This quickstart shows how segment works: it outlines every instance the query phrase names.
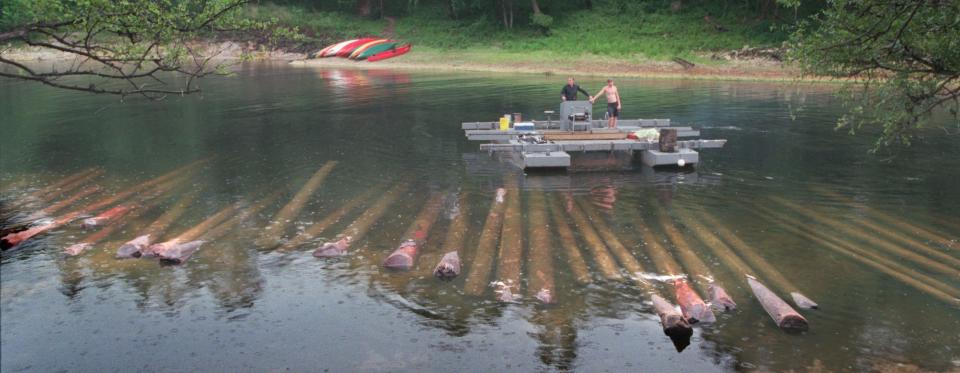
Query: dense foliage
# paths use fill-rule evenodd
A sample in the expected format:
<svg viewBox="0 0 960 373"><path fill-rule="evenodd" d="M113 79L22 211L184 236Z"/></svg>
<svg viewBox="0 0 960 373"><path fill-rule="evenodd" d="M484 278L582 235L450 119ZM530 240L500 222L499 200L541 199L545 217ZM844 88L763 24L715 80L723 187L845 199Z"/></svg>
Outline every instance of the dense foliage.
<svg viewBox="0 0 960 373"><path fill-rule="evenodd" d="M161 98L168 94L185 94L199 91L195 79L216 72L218 65L209 62L216 54L190 43L204 33L253 27L253 23L233 17L247 0L0 0L0 45L15 43L65 53L74 59L49 71L41 71L5 56L0 49L0 68L0 77L29 80L55 87L101 94L140 95L151 98ZM176 72L185 77L183 84L176 87L157 77L161 72ZM77 76L91 79L77 81Z"/></svg>
<svg viewBox="0 0 960 373"><path fill-rule="evenodd" d="M839 120L839 127L855 131L864 126L878 125L883 129L876 148L897 144L908 144L921 128L928 127L936 115L947 111L953 122L944 128L949 135L960 133L960 8L960 2L937 0L890 1L886 0L834 0L821 14L800 24L793 41L794 55L807 73L823 76L862 79L864 84L848 86L844 93L850 111Z"/></svg>

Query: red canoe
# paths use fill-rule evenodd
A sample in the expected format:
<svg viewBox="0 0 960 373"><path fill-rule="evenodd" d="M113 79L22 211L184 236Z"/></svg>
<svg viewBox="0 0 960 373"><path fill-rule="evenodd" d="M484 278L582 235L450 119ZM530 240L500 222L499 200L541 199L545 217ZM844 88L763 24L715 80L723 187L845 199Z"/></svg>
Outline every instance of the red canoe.
<svg viewBox="0 0 960 373"><path fill-rule="evenodd" d="M363 38L355 41L342 47L336 54L337 57L347 57L355 50L359 47L367 43L372 41L379 40L379 38Z"/></svg>
<svg viewBox="0 0 960 373"><path fill-rule="evenodd" d="M412 47L410 44L407 44L402 46L376 54L366 59L371 62L373 62L390 58L405 54L410 51Z"/></svg>

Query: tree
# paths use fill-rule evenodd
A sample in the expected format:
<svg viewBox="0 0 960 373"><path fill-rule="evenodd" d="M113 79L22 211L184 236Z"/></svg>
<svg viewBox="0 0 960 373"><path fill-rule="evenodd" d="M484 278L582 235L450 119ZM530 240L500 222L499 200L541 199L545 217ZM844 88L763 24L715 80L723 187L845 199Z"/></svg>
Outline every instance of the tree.
<svg viewBox="0 0 960 373"><path fill-rule="evenodd" d="M853 78L863 83L847 87L842 93L849 111L838 120L838 128L844 128L853 133L865 126L880 125L883 132L875 143L874 151L896 144L909 145L922 129L929 127L935 114L947 112L953 124L940 127L949 134L960 133L960 57L960 2L947 0L834 0L810 22L802 22L793 37L791 55L800 65L804 73L841 78ZM799 0L780 0L794 6L799 5Z"/></svg>
<svg viewBox="0 0 960 373"><path fill-rule="evenodd" d="M190 43L198 38L215 32L234 31L257 26L253 23L236 19L236 11L249 0L0 0L0 68L0 77L31 81L54 87L98 94L139 95L153 99L162 98L169 94L187 94L200 92L196 79L218 72L222 65L211 62L216 54ZM72 61L55 69L44 71L7 57L13 43L55 51L73 57ZM174 73L185 79L176 87L162 79L164 73Z"/></svg>

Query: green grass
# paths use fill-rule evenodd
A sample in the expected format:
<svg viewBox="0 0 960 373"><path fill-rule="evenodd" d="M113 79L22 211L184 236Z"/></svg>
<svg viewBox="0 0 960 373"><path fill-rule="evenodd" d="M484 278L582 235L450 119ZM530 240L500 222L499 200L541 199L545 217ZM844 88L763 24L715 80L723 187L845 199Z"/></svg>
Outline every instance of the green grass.
<svg viewBox="0 0 960 373"><path fill-rule="evenodd" d="M440 8L422 7L417 12L399 18L395 28L395 38L421 46L444 50L479 49L520 55L535 52L547 52L551 55L564 56L592 55L619 58L667 60L673 57L681 57L700 63L711 63L705 55L713 51L725 51L748 46L780 45L787 36L784 32L773 30L770 23L755 20L748 12L724 11L722 16L713 17L729 31L717 32L701 18L708 10L689 8L676 14L668 11L650 13L639 11L613 14L609 12L581 10L554 17L555 21L548 34L529 26L506 30L489 18L477 17L460 20L449 19ZM278 24L297 28L319 47L348 38L381 34L388 22L380 20L371 20L334 12L315 12L295 7L266 4L250 6L245 11L248 17L260 20L276 20Z"/></svg>

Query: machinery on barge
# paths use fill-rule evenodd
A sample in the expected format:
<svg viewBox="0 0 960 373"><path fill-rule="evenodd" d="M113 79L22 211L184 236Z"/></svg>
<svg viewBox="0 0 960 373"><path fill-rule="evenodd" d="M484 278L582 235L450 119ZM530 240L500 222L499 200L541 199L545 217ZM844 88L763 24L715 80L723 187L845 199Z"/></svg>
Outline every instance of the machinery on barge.
<svg viewBox="0 0 960 373"><path fill-rule="evenodd" d="M700 135L699 131L687 126L672 126L670 119L620 119L615 129L606 128L606 120L592 118L592 104L588 101L566 101L561 104L558 121L552 119L553 111L545 111L548 120L520 121L516 113L513 117L513 126L508 126L509 117L497 122L463 122L461 126L469 140L488 142L480 145L480 149L493 153L505 153L522 169L575 169L578 162L590 164L603 163L605 169L616 168L630 168L635 160L639 159L644 165L652 167L691 167L700 162L699 150L721 148L727 143L725 139L695 139Z"/></svg>

